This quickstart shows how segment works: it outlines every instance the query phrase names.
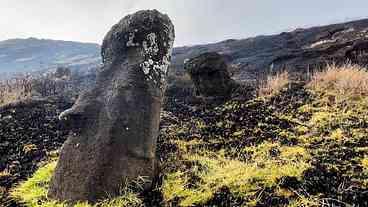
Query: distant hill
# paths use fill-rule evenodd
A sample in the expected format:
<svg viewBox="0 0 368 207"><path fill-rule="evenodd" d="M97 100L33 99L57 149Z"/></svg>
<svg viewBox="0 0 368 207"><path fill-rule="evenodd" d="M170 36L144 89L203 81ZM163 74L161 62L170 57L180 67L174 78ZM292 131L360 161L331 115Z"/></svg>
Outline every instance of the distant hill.
<svg viewBox="0 0 368 207"><path fill-rule="evenodd" d="M238 40L233 39L211 44L180 47L174 48L173 52L172 65L173 71L183 71L183 64L185 59L194 57L204 52L218 52L224 55L228 61L237 69L235 73L235 78L243 80L256 78L271 71L278 71L286 69L293 71L304 71L318 67L328 62L343 62L348 59L355 63L364 65L368 64L368 18L351 22L322 26L314 27L306 29L297 29L291 32L285 32L276 35L260 36ZM100 52L100 46L96 44L49 40L43 40L32 38L27 39L13 39L0 42L0 73L5 72L21 72L51 68L58 65L67 66L74 68L83 69L96 66L101 63Z"/></svg>
<svg viewBox="0 0 368 207"><path fill-rule="evenodd" d="M328 62L333 62L337 63L344 62L348 59L354 63L364 65L368 65L368 18L360 20L337 24L328 25L296 30L275 35L261 36L238 40L227 40L222 42L211 44L176 48L173 52L173 57L172 66L178 70L182 69L184 60L198 55L204 52L218 52L226 56L228 61L239 69L235 78L240 80L253 79L271 71L289 70L290 71L306 71L321 67Z"/></svg>
<svg viewBox="0 0 368 207"><path fill-rule="evenodd" d="M66 66L77 69L84 69L97 66L101 62L100 53L100 47L98 44L53 40L30 38L26 39L13 39L2 41L0 41L0 73L12 73L36 71L53 68L59 66Z"/></svg>

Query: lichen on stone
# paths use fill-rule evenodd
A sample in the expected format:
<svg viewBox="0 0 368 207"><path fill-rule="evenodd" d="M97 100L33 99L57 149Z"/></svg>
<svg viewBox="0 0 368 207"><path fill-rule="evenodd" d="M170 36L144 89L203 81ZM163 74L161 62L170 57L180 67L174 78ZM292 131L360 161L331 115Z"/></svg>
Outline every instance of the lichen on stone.
<svg viewBox="0 0 368 207"><path fill-rule="evenodd" d="M170 62L171 56L171 49L169 49L173 44L169 41L167 44L164 40L164 46L167 51L165 55L163 56L161 60L155 60L155 58L159 52L159 45L157 41L157 35L154 33L149 33L146 37L142 44L142 54L145 58L145 61L140 65L143 72L147 81L152 81L155 85L159 85L160 89L163 86Z"/></svg>
<svg viewBox="0 0 368 207"><path fill-rule="evenodd" d="M128 42L127 40L126 46L128 47L132 47L139 46L139 43L134 43L135 33L131 32L130 34L129 32Z"/></svg>

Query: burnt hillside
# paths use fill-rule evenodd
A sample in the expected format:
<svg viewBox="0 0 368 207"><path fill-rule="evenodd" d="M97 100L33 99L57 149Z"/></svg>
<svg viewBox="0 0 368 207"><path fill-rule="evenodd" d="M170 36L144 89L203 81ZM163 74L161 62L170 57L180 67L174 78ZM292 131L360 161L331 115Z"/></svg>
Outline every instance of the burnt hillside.
<svg viewBox="0 0 368 207"><path fill-rule="evenodd" d="M344 62L349 59L356 63L366 64L368 59L366 53L368 49L368 19L364 19L350 22L295 30L291 32L284 32L280 34L264 36L265 35L238 40L231 39L218 43L174 48L173 52L172 65L173 71L182 72L184 60L198 55L205 52L218 52L225 55L229 63L234 64L236 78L241 80L254 79L265 72L281 70L287 68L290 70L303 70L312 69L320 66L332 61L339 62ZM98 67L101 62L100 55L100 47L96 44L83 44L75 42L68 42L45 40L40 40L33 38L2 41L0 43L0 72L12 73L21 71L28 72L40 69L52 68L57 65L61 65L84 70L91 68Z"/></svg>

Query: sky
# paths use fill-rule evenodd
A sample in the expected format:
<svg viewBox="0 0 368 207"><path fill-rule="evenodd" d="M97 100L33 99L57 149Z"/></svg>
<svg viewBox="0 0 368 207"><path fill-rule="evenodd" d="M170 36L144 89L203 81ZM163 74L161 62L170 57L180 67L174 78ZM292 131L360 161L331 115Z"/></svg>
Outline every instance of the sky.
<svg viewBox="0 0 368 207"><path fill-rule="evenodd" d="M156 9L169 15L175 25L176 35L175 46L202 44L216 42L228 39L238 39L261 35L275 34L298 28L322 25L341 22L363 18L367 18L368 0L363 0L0 0L0 40L34 37L39 38L88 42L101 43L105 35L111 27L126 15L142 9Z"/></svg>

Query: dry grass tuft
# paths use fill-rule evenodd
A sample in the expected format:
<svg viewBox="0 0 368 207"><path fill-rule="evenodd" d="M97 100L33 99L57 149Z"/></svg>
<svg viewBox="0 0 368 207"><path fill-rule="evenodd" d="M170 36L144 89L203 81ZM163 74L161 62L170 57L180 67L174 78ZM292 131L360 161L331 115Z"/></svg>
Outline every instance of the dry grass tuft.
<svg viewBox="0 0 368 207"><path fill-rule="evenodd" d="M319 92L324 92L329 91L334 93L338 96L353 97L357 97L364 96L368 95L368 73L367 69L361 66L348 63L339 67L334 64L328 65L326 70L320 72L316 72L312 77L312 81L307 85L312 89Z"/></svg>
<svg viewBox="0 0 368 207"><path fill-rule="evenodd" d="M14 78L16 79L8 80L0 82L0 105L5 105L14 102L26 99L30 97L31 97L32 87L31 79L29 78Z"/></svg>
<svg viewBox="0 0 368 207"><path fill-rule="evenodd" d="M34 97L39 97L60 96L71 97L78 94L79 89L77 84L73 83L69 76L63 76L59 75L55 72L56 73L45 73L40 75L38 74L23 76L22 75L6 80L0 80L0 106L19 101L25 100Z"/></svg>
<svg viewBox="0 0 368 207"><path fill-rule="evenodd" d="M277 74L272 76L268 76L266 80L262 83L258 91L258 95L262 97L270 96L278 94L282 89L288 86L290 82L289 77L289 75L287 71L283 71L285 72L277 73Z"/></svg>

